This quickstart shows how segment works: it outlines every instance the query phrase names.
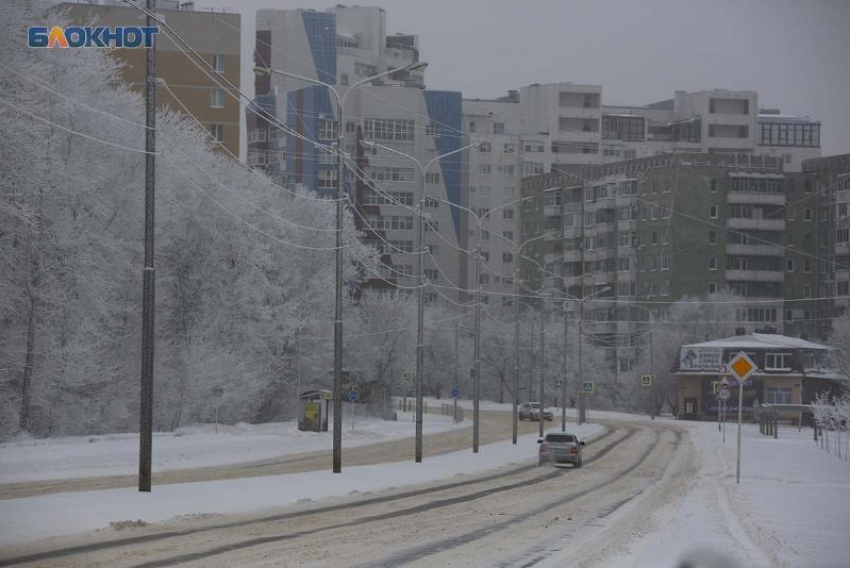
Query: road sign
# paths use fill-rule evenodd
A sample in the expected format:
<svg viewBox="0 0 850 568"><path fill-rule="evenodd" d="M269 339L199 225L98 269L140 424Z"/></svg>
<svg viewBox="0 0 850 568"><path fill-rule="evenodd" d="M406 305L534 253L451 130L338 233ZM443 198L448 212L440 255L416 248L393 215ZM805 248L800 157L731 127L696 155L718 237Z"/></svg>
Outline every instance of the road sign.
<svg viewBox="0 0 850 568"><path fill-rule="evenodd" d="M721 400L725 401L729 399L731 395L730 391L727 389L721 389L718 394L718 398Z"/></svg>
<svg viewBox="0 0 850 568"><path fill-rule="evenodd" d="M730 384L730 382L727 376L723 376L720 382L720 387L723 388L729 388Z"/></svg>
<svg viewBox="0 0 850 568"><path fill-rule="evenodd" d="M224 390L221 386L214 386L212 390L212 392L213 396L217 398L223 396Z"/></svg>
<svg viewBox="0 0 850 568"><path fill-rule="evenodd" d="M653 376L651 375L642 375L641 378L641 387L650 387L652 386L652 382Z"/></svg>
<svg viewBox="0 0 850 568"><path fill-rule="evenodd" d="M358 392L355 390L350 390L348 393L348 400L351 402L355 402L358 400L359 396Z"/></svg>
<svg viewBox="0 0 850 568"><path fill-rule="evenodd" d="M403 373L403 379L408 383L413 383L414 377L414 373L406 371L404 372Z"/></svg>
<svg viewBox="0 0 850 568"><path fill-rule="evenodd" d="M582 384L582 389L581 387L582 392L589 393L593 393L595 389L595 383L591 381L584 381Z"/></svg>
<svg viewBox="0 0 850 568"><path fill-rule="evenodd" d="M757 366L747 354L743 352L740 352L730 360L729 369L734 377L738 379L741 382L745 381L751 374L757 370Z"/></svg>
<svg viewBox="0 0 850 568"><path fill-rule="evenodd" d="M459 389L456 387L455 387L451 389L450 393L452 398L458 398L460 393Z"/></svg>
<svg viewBox="0 0 850 568"><path fill-rule="evenodd" d="M557 387L561 387L563 383L561 380L557 380L555 383L556 388Z"/></svg>

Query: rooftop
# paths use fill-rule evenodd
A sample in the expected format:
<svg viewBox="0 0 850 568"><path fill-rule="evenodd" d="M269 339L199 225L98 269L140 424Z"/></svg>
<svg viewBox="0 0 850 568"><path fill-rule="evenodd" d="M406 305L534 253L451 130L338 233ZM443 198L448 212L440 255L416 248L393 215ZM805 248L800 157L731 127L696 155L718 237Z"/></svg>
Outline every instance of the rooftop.
<svg viewBox="0 0 850 568"><path fill-rule="evenodd" d="M768 349L773 348L819 350L824 351L829 351L833 348L801 339L777 334L749 333L711 341L687 345L682 347L702 348L753 349Z"/></svg>

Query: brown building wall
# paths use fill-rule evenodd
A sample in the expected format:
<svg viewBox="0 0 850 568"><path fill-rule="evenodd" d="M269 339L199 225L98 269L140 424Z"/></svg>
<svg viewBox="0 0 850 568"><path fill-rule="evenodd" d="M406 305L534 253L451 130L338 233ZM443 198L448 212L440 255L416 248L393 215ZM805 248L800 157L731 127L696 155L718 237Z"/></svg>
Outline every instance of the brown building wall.
<svg viewBox="0 0 850 568"><path fill-rule="evenodd" d="M239 157L239 131L240 103L225 91L223 108L213 108L212 103L212 90L222 88L193 63L163 31L156 36L157 62L157 77L164 81L179 101L164 87L157 87L157 102L159 107L185 113L180 103L208 130L215 124L224 124L223 146ZM240 15L206 12L163 10L168 25L194 49L208 63L212 64L214 54L223 54L225 59L223 78L240 88ZM95 24L114 26L133 26L144 25L143 14L132 7L65 3L59 6L71 22L82 25ZM120 73L122 82L141 92L145 82L145 49L114 49L110 51L124 66ZM214 73L206 67L208 74Z"/></svg>

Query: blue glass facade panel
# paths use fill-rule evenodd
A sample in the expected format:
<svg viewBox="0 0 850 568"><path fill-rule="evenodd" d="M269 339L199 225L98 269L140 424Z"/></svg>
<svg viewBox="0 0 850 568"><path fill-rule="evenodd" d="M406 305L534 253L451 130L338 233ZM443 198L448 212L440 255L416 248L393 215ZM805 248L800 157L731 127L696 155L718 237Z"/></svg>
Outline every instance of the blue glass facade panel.
<svg viewBox="0 0 850 568"><path fill-rule="evenodd" d="M435 137L435 144L437 155L441 155L460 148L462 141L462 98L460 92L426 90L424 94L429 120L438 127L438 133ZM448 200L452 203L461 205L461 178L462 154L458 153L440 160L441 171L447 193ZM452 206L451 210L456 237L460 240L460 210Z"/></svg>

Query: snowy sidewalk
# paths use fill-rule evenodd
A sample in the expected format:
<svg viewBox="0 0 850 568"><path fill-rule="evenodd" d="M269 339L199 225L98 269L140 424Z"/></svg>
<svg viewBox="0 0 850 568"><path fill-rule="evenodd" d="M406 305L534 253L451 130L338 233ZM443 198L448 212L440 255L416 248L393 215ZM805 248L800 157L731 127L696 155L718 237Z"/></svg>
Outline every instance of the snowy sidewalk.
<svg viewBox="0 0 850 568"><path fill-rule="evenodd" d="M666 504L651 514L638 526L632 526L618 549L600 557L595 565L616 568L652 566L677 566L685 555L720 554L738 562L740 567L845 567L850 565L850 547L846 532L850 522L850 464L815 447L811 429L780 428L779 439L760 436L757 425L745 425L743 429L741 485L735 483L736 447L736 425L728 424L724 443L715 423L692 423L681 421L680 425L689 427L697 453L695 466L677 487L671 484Z"/></svg>
<svg viewBox="0 0 850 568"><path fill-rule="evenodd" d="M328 433L298 432L296 421L282 423L219 425L217 435L212 424L185 427L171 433L154 433L153 470L157 472L222 465L266 459L287 455L332 449L332 439ZM138 457L138 434L115 434L37 439L28 438L0 444L0 484L29 481L136 474ZM345 447L354 447L395 439L415 436L415 426L412 413L399 413L399 421L386 421L371 417L355 417L352 424L350 411L346 409L344 416ZM425 435L470 426L470 421L454 424L450 417L430 414L422 421Z"/></svg>
<svg viewBox="0 0 850 568"><path fill-rule="evenodd" d="M519 437L517 447L510 440L482 446L478 455L467 450L430 457L426 454L423 463L402 462L346 468L339 474L323 471L218 481L155 486L150 494L139 493L133 488L58 494L0 501L0 545L27 542L52 536L78 534L108 527L111 522L141 519L146 522L160 522L182 515L250 512L302 502L430 482L459 475L470 475L537 458L536 434ZM571 428L572 432L590 440L605 430L597 424Z"/></svg>

